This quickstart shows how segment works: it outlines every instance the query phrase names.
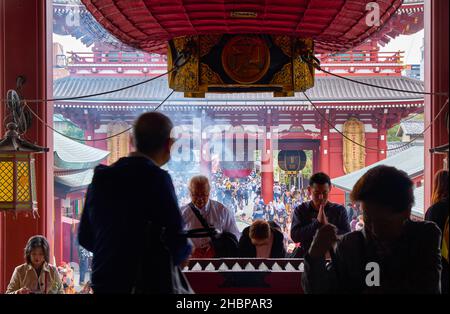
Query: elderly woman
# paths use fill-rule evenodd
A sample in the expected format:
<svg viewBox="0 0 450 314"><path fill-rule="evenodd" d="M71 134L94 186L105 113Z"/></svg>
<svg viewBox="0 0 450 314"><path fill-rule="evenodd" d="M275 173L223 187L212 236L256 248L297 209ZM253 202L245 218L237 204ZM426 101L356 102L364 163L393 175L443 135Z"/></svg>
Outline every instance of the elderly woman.
<svg viewBox="0 0 450 314"><path fill-rule="evenodd" d="M60 294L64 293L63 286L56 267L49 264L49 245L44 236L32 236L29 240L25 248L25 263L15 268L14 272L6 292L8 294Z"/></svg>

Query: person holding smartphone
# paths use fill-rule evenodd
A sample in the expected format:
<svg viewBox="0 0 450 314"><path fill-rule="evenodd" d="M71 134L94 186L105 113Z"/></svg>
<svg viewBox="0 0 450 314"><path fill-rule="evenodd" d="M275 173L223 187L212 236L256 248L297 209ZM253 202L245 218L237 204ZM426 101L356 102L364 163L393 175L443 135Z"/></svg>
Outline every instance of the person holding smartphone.
<svg viewBox="0 0 450 314"><path fill-rule="evenodd" d="M30 238L25 248L25 263L15 268L11 279L7 289L6 294L64 294L63 285L57 269L55 266L49 264L49 244L45 237L38 235Z"/></svg>

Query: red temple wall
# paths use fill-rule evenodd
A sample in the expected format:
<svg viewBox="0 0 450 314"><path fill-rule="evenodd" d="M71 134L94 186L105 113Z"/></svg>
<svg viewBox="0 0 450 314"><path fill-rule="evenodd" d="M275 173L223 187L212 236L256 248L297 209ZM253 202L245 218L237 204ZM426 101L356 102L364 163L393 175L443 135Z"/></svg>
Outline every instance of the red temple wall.
<svg viewBox="0 0 450 314"><path fill-rule="evenodd" d="M425 0L425 26L425 49L428 53L425 54L425 90L437 93L448 93L449 89L449 37L447 31L441 31L449 29L449 20L448 15L450 2L447 0ZM425 135L425 172L424 176L425 184L425 209L431 205L431 198L433 186L433 179L437 171L444 168L445 165L444 160L446 156L442 154L430 154L428 150L449 143L449 135L447 127L446 115L448 112L448 106L431 126L429 130ZM445 97L438 95L427 95L425 98L425 125L430 125L445 104Z"/></svg>
<svg viewBox="0 0 450 314"><path fill-rule="evenodd" d="M342 136L337 133L329 133L329 140L328 159L329 163L328 168L329 170L328 175L332 178L340 177L345 174L343 168L343 143ZM334 188L330 191L329 198L331 202L342 204L346 203L345 202L345 194L341 190Z"/></svg>
<svg viewBox="0 0 450 314"><path fill-rule="evenodd" d="M0 0L0 46L5 47L0 54L0 94L4 96L9 88L15 87L17 75L23 75L27 82L24 86L23 93L29 99L49 99L52 94L51 69L52 47L51 42L47 36L51 36L46 27L46 8L51 4L50 0L40 1L6 1ZM20 215L16 218L11 214L0 215L0 293L5 290L15 267L24 262L23 249L30 237L39 234L47 236L50 246L50 256L54 253L53 240L53 154L42 154L36 157L36 179L37 199L40 218L34 219L30 216ZM31 142L48 147L53 147L53 134L44 124L34 120L32 126L26 133L26 138ZM29 103L30 107L46 122L51 123L53 112L53 106L45 106L41 103ZM0 121L0 135L3 135L3 121Z"/></svg>
<svg viewBox="0 0 450 314"><path fill-rule="evenodd" d="M78 263L78 252L76 242L76 236L79 222L78 220L64 217L62 219L62 238L63 248L62 261L67 263L72 261Z"/></svg>
<svg viewBox="0 0 450 314"><path fill-rule="evenodd" d="M331 178L336 178L345 175L343 165L343 140L341 135L337 133L329 133L328 153L328 158L324 158L323 154L325 153L321 149L321 162L328 161L328 165L321 165L321 169L329 169L328 172ZM330 193L330 201L341 204L345 204L345 192L337 188L333 188ZM378 156L386 156L386 151L384 155L379 153L378 151L370 150L366 150L366 159L365 166L369 166L380 160ZM371 133L365 133L366 140L364 144L368 147L373 147L378 148L379 143L378 138L378 133ZM381 150L386 147L380 147ZM381 145L384 142L380 142Z"/></svg>
<svg viewBox="0 0 450 314"><path fill-rule="evenodd" d="M92 146L96 148L104 150L108 150L107 147L107 140L104 140L100 141L92 142ZM94 133L94 139L98 139L105 138L107 137L107 133ZM104 163L103 161L102 163Z"/></svg>
<svg viewBox="0 0 450 314"><path fill-rule="evenodd" d="M343 167L343 140L341 135L337 133L330 133L329 138L329 152L328 150L329 158L329 174L331 178L339 177L345 175ZM366 138L365 145L368 147L378 148L378 133L365 133ZM378 156L378 151L370 150L366 150L366 159L365 166L369 166L376 162L380 160ZM379 148L382 149L383 147Z"/></svg>
<svg viewBox="0 0 450 314"><path fill-rule="evenodd" d="M60 265L62 260L63 247L62 238L63 234L62 225L62 200L58 197L55 196L54 205L55 213L54 218L55 216L54 233L54 253L56 265Z"/></svg>
<svg viewBox="0 0 450 314"><path fill-rule="evenodd" d="M72 200L80 199L84 199L85 195L85 190L80 191L74 192L67 194L66 198L70 198Z"/></svg>
<svg viewBox="0 0 450 314"><path fill-rule="evenodd" d="M60 228L61 232L61 236L57 242L60 242L62 247L61 251L60 260L57 259L58 265L62 262L78 262L78 249L77 235L79 220L70 218L63 215L64 211L61 207L61 213L59 230ZM69 198L71 201L71 206L73 206L73 201L78 200L84 200L85 196L85 190L79 191L70 193L65 196L65 198ZM73 212L75 210L72 208ZM81 216L81 211L79 213Z"/></svg>
<svg viewBox="0 0 450 314"><path fill-rule="evenodd" d="M413 178L412 179L413 182L416 187L419 187L423 185L423 182L422 182L424 179L424 175L423 173L418 176Z"/></svg>
<svg viewBox="0 0 450 314"><path fill-rule="evenodd" d="M378 153L380 152L374 150L366 149L366 154L365 165L366 167L371 165L381 160L386 158L386 153L385 151L384 155ZM366 147L382 149L386 147L378 147L379 143L378 142L378 133L366 133L366 140L365 145ZM379 156L384 156L384 158L379 158Z"/></svg>

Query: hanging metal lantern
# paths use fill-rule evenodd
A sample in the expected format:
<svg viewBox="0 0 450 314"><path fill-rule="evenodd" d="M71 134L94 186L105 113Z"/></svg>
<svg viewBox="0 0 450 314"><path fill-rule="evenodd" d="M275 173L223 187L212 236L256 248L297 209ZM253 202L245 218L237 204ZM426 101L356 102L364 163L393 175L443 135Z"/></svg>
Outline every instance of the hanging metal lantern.
<svg viewBox="0 0 450 314"><path fill-rule="evenodd" d="M280 168L284 171L291 172L299 172L305 167L307 159L306 153L302 150L297 150L299 151L280 151L278 155L278 164Z"/></svg>
<svg viewBox="0 0 450 314"><path fill-rule="evenodd" d="M49 149L35 145L21 138L20 133L24 133L29 126L24 116L23 106L18 95L14 90L8 93L8 105L14 122L7 123L7 131L4 138L0 140L0 211L9 211L16 212L37 210L36 191L34 153L48 152Z"/></svg>
<svg viewBox="0 0 450 314"><path fill-rule="evenodd" d="M43 148L32 144L20 138L17 129L17 125L12 122L7 125L8 130L4 139L0 143L0 210L12 211L16 212L23 211L32 211L37 210L35 174L34 153L47 152L49 148Z"/></svg>

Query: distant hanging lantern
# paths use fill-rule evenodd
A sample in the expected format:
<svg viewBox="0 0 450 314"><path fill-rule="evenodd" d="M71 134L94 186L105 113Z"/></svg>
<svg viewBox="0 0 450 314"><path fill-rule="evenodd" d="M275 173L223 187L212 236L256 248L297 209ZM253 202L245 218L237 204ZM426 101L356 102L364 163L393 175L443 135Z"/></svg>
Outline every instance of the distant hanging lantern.
<svg viewBox="0 0 450 314"><path fill-rule="evenodd" d="M307 159L306 153L302 150L296 150L294 151L280 151L278 155L278 164L280 168L284 171L289 172L297 172L301 171L305 167Z"/></svg>
<svg viewBox="0 0 450 314"><path fill-rule="evenodd" d="M28 126L23 124L26 119L23 119L23 108L19 98L15 90L8 92L8 102L14 121L7 124L7 131L4 138L0 140L0 211L10 211L14 212L33 211L37 211L34 153L48 152L49 149L32 144L21 138L22 131L26 130Z"/></svg>

